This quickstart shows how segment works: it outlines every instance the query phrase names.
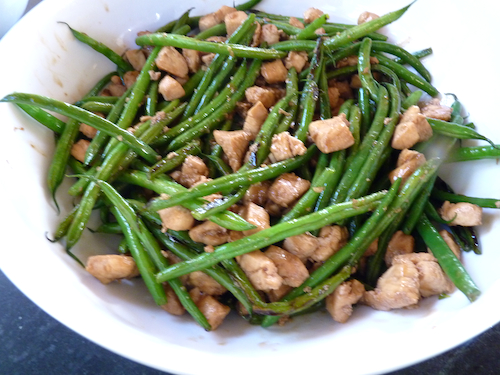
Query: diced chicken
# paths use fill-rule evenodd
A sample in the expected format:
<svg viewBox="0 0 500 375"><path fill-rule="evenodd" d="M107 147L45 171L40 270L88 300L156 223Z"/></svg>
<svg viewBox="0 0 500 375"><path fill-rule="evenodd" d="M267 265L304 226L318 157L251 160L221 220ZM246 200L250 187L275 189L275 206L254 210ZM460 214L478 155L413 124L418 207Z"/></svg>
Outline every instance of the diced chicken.
<svg viewBox="0 0 500 375"><path fill-rule="evenodd" d="M206 41L211 42L218 43L222 43L226 41L227 41L227 37L223 36L212 36L208 38L207 37Z"/></svg>
<svg viewBox="0 0 500 375"><path fill-rule="evenodd" d="M302 234L286 238L283 243L283 248L289 252L297 256L303 262L312 255L319 245L318 238L307 232Z"/></svg>
<svg viewBox="0 0 500 375"><path fill-rule="evenodd" d="M169 46L162 48L159 53L155 60L155 62L158 68L169 73L178 77L187 77L189 70L186 60L182 54L178 52L176 48Z"/></svg>
<svg viewBox="0 0 500 375"><path fill-rule="evenodd" d="M319 28L315 30L315 34L319 36L327 34L326 33L326 32L324 28L322 27L320 28Z"/></svg>
<svg viewBox="0 0 500 375"><path fill-rule="evenodd" d="M286 58L285 59L285 66L287 69L291 69L292 67L299 73L302 71L306 64L308 60L307 52L303 51L290 51Z"/></svg>
<svg viewBox="0 0 500 375"><path fill-rule="evenodd" d="M169 313L173 315L179 316L184 314L185 310L184 306L181 303L179 299L169 284L165 283L163 286L166 294L167 299L167 303L160 306L162 309Z"/></svg>
<svg viewBox="0 0 500 375"><path fill-rule="evenodd" d="M288 159L300 155L304 155L307 150L303 142L296 138L292 136L287 132L283 132L278 134L273 135L272 142L270 149L270 158L273 163Z"/></svg>
<svg viewBox="0 0 500 375"><path fill-rule="evenodd" d="M275 25L271 24L264 24L262 27L262 32L261 37L262 41L267 43L268 45L272 45L279 42L280 40L280 33L278 29Z"/></svg>
<svg viewBox="0 0 500 375"><path fill-rule="evenodd" d="M180 177L178 181L184 186L189 188L197 184L201 180L205 181L209 174L208 168L200 157L191 155L187 156L182 165L181 170Z"/></svg>
<svg viewBox="0 0 500 375"><path fill-rule="evenodd" d="M387 311L394 309L413 306L417 304L420 298L419 284L419 273L417 268L413 262L409 260L397 261L398 257L393 260L393 264L378 280L376 290L364 292L363 301L368 305L375 309L380 310Z"/></svg>
<svg viewBox="0 0 500 375"><path fill-rule="evenodd" d="M432 129L425 116L421 113L418 106L412 106L405 111L400 121L395 129L391 146L396 149L400 149L410 148L418 142L429 140L433 134Z"/></svg>
<svg viewBox="0 0 500 375"><path fill-rule="evenodd" d="M212 62L216 55L214 53L210 53L208 54L202 55L201 60L206 67L208 67Z"/></svg>
<svg viewBox="0 0 500 375"><path fill-rule="evenodd" d="M227 34L228 36L232 35L241 24L246 20L248 16L247 15L244 11L235 11L237 12L232 12L228 14L224 17L224 21L226 26Z"/></svg>
<svg viewBox="0 0 500 375"><path fill-rule="evenodd" d="M203 294L196 287L189 292L191 297L196 305L204 316L205 316L213 331L217 329L222 323L225 318L231 311L230 307L223 304L213 297L209 295Z"/></svg>
<svg viewBox="0 0 500 375"><path fill-rule="evenodd" d="M130 49L125 52L125 57L136 71L141 71L146 61L146 57L144 53L141 49Z"/></svg>
<svg viewBox="0 0 500 375"><path fill-rule="evenodd" d="M170 76L166 75L159 83L158 91L163 97L166 101L170 101L181 98L185 95L185 91L181 84L176 80Z"/></svg>
<svg viewBox="0 0 500 375"><path fill-rule="evenodd" d="M260 130L261 126L265 121L268 115L268 111L266 107L262 104L263 103L259 101L247 111L243 127L243 131L249 134L249 139L254 140Z"/></svg>
<svg viewBox="0 0 500 375"><path fill-rule="evenodd" d="M333 293L326 297L326 308L334 320L340 323L346 323L353 311L352 305L356 304L362 297L365 290L363 284L357 280L353 279L342 283L337 287Z"/></svg>
<svg viewBox="0 0 500 375"><path fill-rule="evenodd" d="M133 258L129 256L112 254L110 255L102 255L90 256L87 261L86 270L92 275L98 279L101 283L106 284L110 283L113 281L123 279L128 279L139 276L139 271Z"/></svg>
<svg viewBox="0 0 500 375"><path fill-rule="evenodd" d="M338 89L340 97L344 99L349 99L353 97L353 91L351 87L350 86L349 82L345 81L330 80L329 83L329 87L334 87Z"/></svg>
<svg viewBox="0 0 500 375"><path fill-rule="evenodd" d="M79 128L80 132L84 134L86 137L90 138L94 138L97 133L97 129L86 124L82 123L81 123Z"/></svg>
<svg viewBox="0 0 500 375"><path fill-rule="evenodd" d="M253 86L245 89L245 96L247 101L255 105L260 101L266 108L269 108L275 104L277 100L276 96L273 90L257 86Z"/></svg>
<svg viewBox="0 0 500 375"><path fill-rule="evenodd" d="M340 93L337 87L329 87L328 90L328 96L331 109L332 108L336 107L338 105L340 97Z"/></svg>
<svg viewBox="0 0 500 375"><path fill-rule="evenodd" d="M404 264L408 262L413 262L418 271L419 279L419 290L422 297L427 297L440 294L453 292L454 288L453 284L445 274L437 262L436 258L432 254L426 253L410 253L412 254L399 255L394 258L393 264Z"/></svg>
<svg viewBox="0 0 500 375"><path fill-rule="evenodd" d="M163 230L172 229L170 230L180 231L189 230L195 225L195 221L189 210L181 206L175 206L159 210L158 213L162 221L162 226Z"/></svg>
<svg viewBox="0 0 500 375"><path fill-rule="evenodd" d="M263 76L267 83L272 84L278 83L285 82L288 74L288 72L281 59L277 59L272 61L263 63L261 69L261 75Z"/></svg>
<svg viewBox="0 0 500 375"><path fill-rule="evenodd" d="M289 24L295 27L302 29L304 29L304 24L295 17L290 17L289 20Z"/></svg>
<svg viewBox="0 0 500 375"><path fill-rule="evenodd" d="M270 216L274 216L276 217L281 216L282 212L282 207L271 200L268 200L266 203L265 208L267 212L268 212Z"/></svg>
<svg viewBox="0 0 500 375"><path fill-rule="evenodd" d="M182 49L182 54L187 64L189 71L193 73L197 72L200 69L201 65L200 53L198 51L189 49Z"/></svg>
<svg viewBox="0 0 500 375"><path fill-rule="evenodd" d="M124 73L123 80L124 84L127 89L131 87L136 81L139 74L139 72L134 70L135 71L128 71Z"/></svg>
<svg viewBox="0 0 500 375"><path fill-rule="evenodd" d="M394 257L400 255L413 253L415 241L413 236L404 234L403 231L399 230L392 236L387 246L385 257L385 262L388 267L392 265L392 261Z"/></svg>
<svg viewBox="0 0 500 375"><path fill-rule="evenodd" d="M229 164L233 171L237 171L241 167L243 158L247 150L249 142L249 136L244 130L229 131L215 130L213 133L215 141L221 146L223 150L229 161Z"/></svg>
<svg viewBox="0 0 500 375"><path fill-rule="evenodd" d="M208 29L224 21L226 15L238 11L234 8L223 5L220 9L213 13L211 13L201 17L199 21L199 27L201 31Z"/></svg>
<svg viewBox="0 0 500 375"><path fill-rule="evenodd" d="M379 17L377 14L366 11L362 12L364 13L361 13L357 21L358 25L362 24L363 23L371 21L375 19L378 19Z"/></svg>
<svg viewBox="0 0 500 375"><path fill-rule="evenodd" d="M317 248L310 257L310 259L316 262L322 262L327 260L331 256L341 249L346 243L348 238L348 233L347 228L342 226L334 225L332 226L326 226L321 229L319 235Z"/></svg>
<svg viewBox="0 0 500 375"><path fill-rule="evenodd" d="M201 292L208 295L217 296L224 294L228 290L211 277L201 271L195 271L189 274L187 282L189 286L198 288Z"/></svg>
<svg viewBox="0 0 500 375"><path fill-rule="evenodd" d="M287 285L283 284L282 283L281 287L275 290L271 290L266 292L267 295L271 303L272 302L276 302L281 300L284 296L290 292L293 288Z"/></svg>
<svg viewBox="0 0 500 375"><path fill-rule="evenodd" d="M459 246L456 242L453 237L449 232L445 230L440 230L439 233L446 243L447 244L458 259L461 260L462 258L461 250Z"/></svg>
<svg viewBox="0 0 500 375"><path fill-rule="evenodd" d="M428 117L445 121L449 121L451 118L452 108L447 106L441 105L440 100L436 98L434 98L424 106L421 110L422 114L426 117Z"/></svg>
<svg viewBox="0 0 500 375"><path fill-rule="evenodd" d="M237 258L238 263L256 289L266 291L279 289L283 282L282 277L278 274L278 270L274 262L263 253L258 250L243 255Z"/></svg>
<svg viewBox="0 0 500 375"><path fill-rule="evenodd" d="M344 113L331 119L314 121L309 124L309 134L320 151L324 153L330 153L341 150L346 149L354 144L355 140L349 128L350 124Z"/></svg>
<svg viewBox="0 0 500 375"><path fill-rule="evenodd" d="M260 206L264 207L266 203L268 194L269 187L271 185L269 181L263 181L265 182L260 182L252 185L248 188L246 192L243 200L246 205L251 202Z"/></svg>
<svg viewBox="0 0 500 375"><path fill-rule="evenodd" d="M311 7L305 11L303 16L305 24L306 23L310 23L324 14L321 10Z"/></svg>
<svg viewBox="0 0 500 375"><path fill-rule="evenodd" d="M403 182L414 173L416 169L425 164L426 160L424 154L418 152L413 150L404 149L399 155L397 163L397 167L389 174L389 179L393 184L398 178L402 178Z"/></svg>
<svg viewBox="0 0 500 375"><path fill-rule="evenodd" d="M84 139L80 139L72 145L70 153L75 159L83 163L85 159L85 155L86 151L89 146L90 142L88 140Z"/></svg>
<svg viewBox="0 0 500 375"><path fill-rule="evenodd" d="M247 221L252 224L257 228L244 231L243 232L244 235L247 236L262 230L270 227L270 218L268 212L262 207L254 203L250 202L245 206L242 217Z"/></svg>
<svg viewBox="0 0 500 375"><path fill-rule="evenodd" d="M358 89L362 87L362 84L358 74L353 74L351 78L350 85L353 89Z"/></svg>
<svg viewBox="0 0 500 375"><path fill-rule="evenodd" d="M358 63L358 56L356 55L352 55L338 61L335 66L338 68L349 66L356 66ZM378 64L379 62L377 58L371 55L370 60L370 64Z"/></svg>
<svg viewBox="0 0 500 375"><path fill-rule="evenodd" d="M206 221L196 226L189 230L189 234L190 238L194 241L213 246L217 246L228 242L229 236L228 230L210 221Z"/></svg>
<svg viewBox="0 0 500 375"><path fill-rule="evenodd" d="M474 204L464 202L454 203L450 203L449 201L445 201L439 211L440 214L443 219L449 222L449 225L474 226L482 224L482 208Z"/></svg>
<svg viewBox="0 0 500 375"><path fill-rule="evenodd" d="M268 193L271 200L275 203L283 207L289 207L290 204L300 197L308 190L310 186L310 182L297 176L293 173L284 173L274 181L270 188Z"/></svg>
<svg viewBox="0 0 500 375"><path fill-rule="evenodd" d="M298 287L308 278L309 272L300 259L295 255L277 246L271 246L263 253L274 262L278 269L278 273L283 279L283 284L293 287Z"/></svg>

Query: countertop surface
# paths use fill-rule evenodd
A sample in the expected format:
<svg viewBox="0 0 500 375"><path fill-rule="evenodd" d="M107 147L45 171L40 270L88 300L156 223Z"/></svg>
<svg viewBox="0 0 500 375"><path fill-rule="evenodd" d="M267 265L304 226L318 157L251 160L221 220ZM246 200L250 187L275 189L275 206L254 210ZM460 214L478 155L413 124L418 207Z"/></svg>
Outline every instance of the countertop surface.
<svg viewBox="0 0 500 375"><path fill-rule="evenodd" d="M0 375L33 374L63 374L72 375L99 374L116 375L120 374L153 375L165 373L131 361L113 353L93 343L59 323L35 305L16 288L4 274L0 271ZM479 336L452 350L431 359L408 368L391 373L391 375L447 374L500 374L500 323ZM27 11L41 1L31 0L28 5Z"/></svg>

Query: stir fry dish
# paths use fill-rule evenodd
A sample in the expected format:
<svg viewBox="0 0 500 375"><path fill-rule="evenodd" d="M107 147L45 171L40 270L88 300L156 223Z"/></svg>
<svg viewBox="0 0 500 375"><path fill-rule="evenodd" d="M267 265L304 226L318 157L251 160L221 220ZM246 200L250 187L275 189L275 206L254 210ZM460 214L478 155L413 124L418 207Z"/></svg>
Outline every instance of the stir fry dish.
<svg viewBox="0 0 500 375"><path fill-rule="evenodd" d="M437 174L443 163L500 158L500 147L476 131L455 95L439 93L421 60L432 53L431 48L411 53L392 43L378 30L402 17L411 6L380 16L369 12L361 14L356 25L333 23L325 12L310 7L301 18L257 11L259 1L253 0L234 7L224 6L204 16L191 16L191 10L157 30L137 33L136 47L119 54L87 34L67 26L75 38L116 63L116 70L103 77L84 97L72 104L34 94L13 92L0 101L13 104L55 133L57 141L47 180L57 210L56 192L66 176L74 181L67 194L76 198L74 207L62 221L53 236L84 269L104 284L134 278L145 284L157 306L174 315L189 313L204 330L216 330L231 311L251 323L265 327L285 323L297 315L327 310L336 322L345 323L359 304L385 311L417 307L421 299L433 296L445 297L458 289L472 302L481 294L462 264L462 252L480 253L475 227L481 225L483 209L500 209L500 200L460 195ZM115 254L97 254L81 260L73 249L86 229L118 237ZM464 147L463 139L486 141L485 145ZM99 228L87 226L92 214L101 219ZM51 111L69 118L61 121Z"/></svg>

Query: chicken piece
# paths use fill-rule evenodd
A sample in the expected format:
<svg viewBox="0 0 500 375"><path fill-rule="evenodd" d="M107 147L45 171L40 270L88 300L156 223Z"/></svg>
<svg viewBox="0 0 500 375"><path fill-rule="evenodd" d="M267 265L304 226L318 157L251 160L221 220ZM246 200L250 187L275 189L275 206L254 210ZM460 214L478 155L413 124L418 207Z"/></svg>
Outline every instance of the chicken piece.
<svg viewBox="0 0 500 375"><path fill-rule="evenodd" d="M311 7L305 11L303 16L305 24L306 23L310 23L324 14L321 10Z"/></svg>
<svg viewBox="0 0 500 375"><path fill-rule="evenodd" d="M434 98L424 106L421 110L422 114L426 117L432 118L445 121L449 121L451 118L452 108L447 106L441 105L440 100L436 98Z"/></svg>
<svg viewBox="0 0 500 375"><path fill-rule="evenodd" d="M445 201L439 211L440 214L443 219L444 220L449 222L448 225L455 226L455 225L466 226L476 226L482 224L482 209L480 206L473 204L464 202L454 203L450 203L449 201Z"/></svg>
<svg viewBox="0 0 500 375"><path fill-rule="evenodd" d="M211 277L201 271L194 271L188 275L188 279L187 282L189 286L197 288L203 293L208 295L217 296L224 294L228 290Z"/></svg>
<svg viewBox="0 0 500 375"><path fill-rule="evenodd" d="M189 293L193 301L199 309L201 313L205 316L213 331L219 327L222 323L225 318L231 311L230 307L225 305L221 303L216 299L210 295L203 294L198 288L193 288Z"/></svg>
<svg viewBox="0 0 500 375"><path fill-rule="evenodd" d="M249 135L248 139L254 140L260 130L262 125L265 121L268 115L268 111L266 107L261 103L263 102L259 101L247 111L243 127L243 131L244 131Z"/></svg>
<svg viewBox="0 0 500 375"><path fill-rule="evenodd" d="M166 208L158 211L162 222L162 227L165 232L168 229L179 231L189 230L195 225L195 220L191 214L190 210L187 209L181 206L175 206L173 207Z"/></svg>
<svg viewBox="0 0 500 375"><path fill-rule="evenodd" d="M189 71L193 73L197 72L200 69L201 65L200 53L198 51L189 49L182 49L182 54L187 64Z"/></svg>
<svg viewBox="0 0 500 375"><path fill-rule="evenodd" d="M201 60L203 63L205 67L209 67L216 55L213 53L208 53L210 54L206 54L202 55Z"/></svg>
<svg viewBox="0 0 500 375"><path fill-rule="evenodd" d="M385 262L388 267L390 267L395 256L413 253L414 251L415 240L414 240L413 236L404 234L403 231L399 230L393 234L387 246L385 257Z"/></svg>
<svg viewBox="0 0 500 375"><path fill-rule="evenodd" d="M97 129L89 125L82 123L81 123L79 127L80 132L89 138L93 138L95 137L97 133Z"/></svg>
<svg viewBox="0 0 500 375"><path fill-rule="evenodd" d="M232 35L241 24L246 20L248 16L247 15L244 11L235 11L237 12L232 12L228 14L224 17L224 21L226 25L227 34L228 36Z"/></svg>
<svg viewBox="0 0 500 375"><path fill-rule="evenodd" d="M358 26L359 25L366 22L372 21L372 20L380 18L377 14L366 11L362 12L364 13L361 13L357 21Z"/></svg>
<svg viewBox="0 0 500 375"><path fill-rule="evenodd" d="M126 88L129 89L136 81L139 74L139 72L134 70L134 71L126 71L123 77L123 81Z"/></svg>
<svg viewBox="0 0 500 375"><path fill-rule="evenodd" d="M129 256L123 255L109 254L111 255L102 255L90 256L87 261L86 270L104 284L108 284L115 280L128 279L139 276L139 271L133 258Z"/></svg>
<svg viewBox="0 0 500 375"><path fill-rule="evenodd" d="M393 261L393 264L397 264L411 262L415 265L418 271L419 279L419 290L422 297L427 297L435 295L450 293L454 291L454 285L445 274L437 262L437 259L432 254L426 253L413 253L396 256Z"/></svg>
<svg viewBox="0 0 500 375"><path fill-rule="evenodd" d="M222 7L215 12L206 15L201 17L199 21L199 26L201 32L212 27L224 21L226 15L238 11L234 8L223 5Z"/></svg>
<svg viewBox="0 0 500 375"><path fill-rule="evenodd" d="M398 158L397 165L396 169L390 172L389 177L390 180L393 184L398 178L402 178L403 182L414 173L416 169L425 164L426 160L424 154L418 152L413 150L404 149L400 154Z"/></svg>
<svg viewBox="0 0 500 375"><path fill-rule="evenodd" d="M328 95L330 106L331 108L335 108L338 105L340 97L340 93L337 87L329 87L328 90Z"/></svg>
<svg viewBox="0 0 500 375"><path fill-rule="evenodd" d="M341 249L346 243L348 238L348 233L347 228L342 226L334 225L332 226L326 226L321 229L319 235L317 248L310 257L310 259L316 262L322 262L327 260L331 256Z"/></svg>
<svg viewBox="0 0 500 375"><path fill-rule="evenodd" d="M245 89L245 94L246 100L254 105L260 101L264 106L264 107L269 108L275 104L277 100L276 96L273 90L257 86L253 86Z"/></svg>
<svg viewBox="0 0 500 375"><path fill-rule="evenodd" d="M363 302L374 309L386 311L394 309L413 306L417 304L420 298L419 281L419 273L417 268L411 260L405 260L397 261L399 256L393 260L393 264L378 280L376 290L365 292L363 296Z"/></svg>
<svg viewBox="0 0 500 375"><path fill-rule="evenodd" d="M331 80L329 82L329 87L333 87L337 88L339 92L340 98L347 99L353 98L353 91L350 85L347 81L343 81Z"/></svg>
<svg viewBox="0 0 500 375"><path fill-rule="evenodd" d="M213 133L215 141L221 146L223 150L229 161L229 164L233 171L237 171L241 167L243 158L245 154L248 147L250 137L244 130L229 131L215 130Z"/></svg>
<svg viewBox="0 0 500 375"><path fill-rule="evenodd" d="M396 149L400 149L410 148L418 142L426 141L432 137L433 133L432 129L425 116L421 113L418 106L412 106L405 111L400 121L396 127L394 133L391 146Z"/></svg>
<svg viewBox="0 0 500 375"><path fill-rule="evenodd" d="M304 263L314 252L318 248L319 244L318 238L307 232L302 234L286 238L283 243L283 248L289 252L295 255Z"/></svg>
<svg viewBox="0 0 500 375"><path fill-rule="evenodd" d="M261 40L269 45L272 45L279 42L280 40L280 33L278 29L275 25L271 24L263 24L262 29Z"/></svg>
<svg viewBox="0 0 500 375"><path fill-rule="evenodd" d="M258 250L237 257L237 261L251 282L255 289L266 291L279 289L283 283L283 279L278 273L278 269L274 262L263 253Z"/></svg>
<svg viewBox="0 0 500 375"><path fill-rule="evenodd" d="M208 177L209 173L208 167L205 164L201 158L197 156L188 155L182 164L180 177L178 181L184 186L189 188L195 186L200 180L204 180Z"/></svg>
<svg viewBox="0 0 500 375"><path fill-rule="evenodd" d="M272 144L270 148L270 158L273 163L285 160L300 155L304 155L307 150L303 142L296 138L292 136L287 132L283 132L278 134L273 135Z"/></svg>
<svg viewBox="0 0 500 375"><path fill-rule="evenodd" d="M167 303L160 306L163 310L173 315L180 316L184 314L185 310L184 306L181 303L178 297L168 283L163 284L163 285L167 299Z"/></svg>
<svg viewBox="0 0 500 375"><path fill-rule="evenodd" d="M212 36L206 39L206 41L210 42L219 43L223 43L227 41L227 37L223 36Z"/></svg>
<svg viewBox="0 0 500 375"><path fill-rule="evenodd" d="M295 27L302 29L304 29L304 24L295 17L290 17L289 20L289 24Z"/></svg>
<svg viewBox="0 0 500 375"><path fill-rule="evenodd" d="M254 203L250 202L245 206L242 217L247 221L252 224L256 226L256 228L244 231L243 232L244 235L247 236L265 229L270 227L270 218L268 212L262 207Z"/></svg>
<svg viewBox="0 0 500 375"><path fill-rule="evenodd" d="M264 181L252 185L248 188L245 194L243 201L246 205L251 202L260 206L264 207L267 201L268 191L271 184L269 181Z"/></svg>
<svg viewBox="0 0 500 375"><path fill-rule="evenodd" d="M278 269L278 273L283 279L283 284L293 287L298 287L309 277L309 273L307 269L300 259L295 255L279 247L272 245L263 253L274 262Z"/></svg>
<svg viewBox="0 0 500 375"><path fill-rule="evenodd" d="M285 66L288 70L294 67L298 74L302 71L306 64L308 60L307 52L303 51L290 51L285 59Z"/></svg>
<svg viewBox="0 0 500 375"><path fill-rule="evenodd" d="M190 238L194 241L213 246L217 246L228 242L229 236L228 230L210 221L206 221L196 226L189 230L189 234Z"/></svg>
<svg viewBox="0 0 500 375"><path fill-rule="evenodd" d="M125 52L125 56L128 61L132 66L134 70L139 71L141 71L146 61L146 57L144 53L141 49L130 49Z"/></svg>
<svg viewBox="0 0 500 375"><path fill-rule="evenodd" d="M83 163L85 159L85 156L87 148L89 147L90 141L89 141L85 139L80 139L72 145L70 153L75 159Z"/></svg>
<svg viewBox="0 0 500 375"><path fill-rule="evenodd" d="M293 288L287 285L283 284L282 283L281 287L275 290L271 290L266 292L267 295L271 303L272 302L276 302L281 300L284 296L290 292Z"/></svg>
<svg viewBox="0 0 500 375"><path fill-rule="evenodd" d="M170 101L181 98L185 95L185 91L181 84L176 80L170 76L167 75L160 81L158 89L159 93L161 94L166 101Z"/></svg>
<svg viewBox="0 0 500 375"><path fill-rule="evenodd" d="M261 69L261 75L263 76L267 83L272 84L278 83L285 82L288 74L288 72L283 63L281 59L277 59L269 62L263 62Z"/></svg>
<svg viewBox="0 0 500 375"><path fill-rule="evenodd" d="M450 248L457 258L460 260L462 259L462 254L461 249L454 239L452 235L447 231L442 229L439 233L446 243ZM428 249L431 254L432 252Z"/></svg>
<svg viewBox="0 0 500 375"><path fill-rule="evenodd" d="M178 77L187 77L189 70L186 60L180 52L178 52L176 48L170 46L166 46L161 49L158 55L155 60L155 62L158 68L169 73Z"/></svg>
<svg viewBox="0 0 500 375"><path fill-rule="evenodd" d="M344 113L331 119L314 121L309 124L309 134L320 151L324 153L330 153L341 150L346 149L354 144L355 140L349 128L350 124Z"/></svg>
<svg viewBox="0 0 500 375"><path fill-rule="evenodd" d="M362 297L365 290L363 284L357 280L353 279L342 283L337 287L333 293L327 296L325 301L327 310L335 321L341 323L346 323L353 311L352 305L356 304Z"/></svg>
<svg viewBox="0 0 500 375"><path fill-rule="evenodd" d="M284 173L274 181L269 190L268 194L270 199L275 203L282 207L289 207L290 204L300 197L308 190L310 186L310 182L297 176L293 173Z"/></svg>

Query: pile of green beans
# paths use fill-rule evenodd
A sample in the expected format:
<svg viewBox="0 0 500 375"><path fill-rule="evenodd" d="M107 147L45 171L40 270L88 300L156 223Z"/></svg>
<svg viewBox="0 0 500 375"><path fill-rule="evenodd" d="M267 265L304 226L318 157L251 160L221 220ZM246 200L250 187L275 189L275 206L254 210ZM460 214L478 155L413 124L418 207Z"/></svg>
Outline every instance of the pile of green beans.
<svg viewBox="0 0 500 375"><path fill-rule="evenodd" d="M387 268L383 261L389 240L398 229L417 237L428 246L449 279L473 302L481 293L437 230L447 228L462 250L481 254L474 228L452 227L440 217L438 210L444 201L471 203L487 209L500 209L500 200L465 196L457 193L436 174L442 163L500 158L499 146L475 130L474 124L465 122L461 104L455 97L450 121L427 118L435 136L413 148L421 151L435 145L438 139L450 148L445 158L430 158L403 180L389 181L388 173L396 167L395 161L401 151L391 148L391 140L402 115L411 106L418 105L424 96L439 97L439 92L431 83L432 77L421 60L433 52L430 48L412 53L390 42L378 29L399 19L411 5L359 25L333 24L325 13L302 28L291 25L289 16L266 13L255 9L260 0L252 0L235 7L248 16L226 42L210 42L206 38L227 35L224 22L202 31L198 30L199 16L190 16L190 11L157 30L137 37L135 42L148 56L135 81L118 97L105 92L109 86L134 71L131 62L107 46L67 25L75 38L106 57L116 65L116 70L106 75L79 102L67 103L35 94L11 93L0 101L15 104L28 115L55 133L57 143L47 178L48 188L57 208L56 196L68 166L77 180L68 192L77 199L74 207L60 223L51 240L64 242L67 253L83 265L74 249L85 229L119 236L116 252L132 256L155 304L165 305L167 297L163 284L168 283L184 307L205 331L213 328L182 282L182 276L200 270L228 289L222 300L231 306L250 323L268 327L286 318L324 308L325 299L345 280L356 279L375 289L379 278ZM272 301L256 289L236 259L240 256L273 245L279 246L289 237L306 233L317 237L321 229L332 224L347 226L350 238L340 250L321 263L307 263L312 273L299 287L293 288L279 301ZM232 232L252 231L256 226L235 212L244 206L247 190L254 184L272 182L285 173L293 173L310 182L309 188L292 206L273 217L269 227L208 250L190 237L189 232L162 228L159 210L179 206L189 210L197 222L210 221ZM270 85L278 97L259 131L250 142L247 157L239 170L233 171L222 147L215 142L214 130L241 131L245 118L238 105L246 105L245 92L251 86L262 86L261 69L266 62L281 59L296 51L305 51L309 61L301 72L289 67L286 82ZM157 69L156 59L164 46L215 54L213 60L203 69L190 73L183 83L185 96L168 102L160 95L159 82L152 74L167 75ZM345 115L355 142L347 149L326 153L321 152L309 136L309 126L315 119L328 120L338 115ZM189 157L200 157L208 165L210 179L188 188L171 178ZM273 136L286 131L306 146L304 153L273 163L270 158ZM252 44L252 34L269 23L281 29L281 42ZM71 155L73 144L87 137L79 131L81 122L97 130L86 151L82 161ZM330 103L329 89L338 83L351 85L335 106ZM487 141L488 146L461 147L461 139ZM89 217L98 210L101 223L97 228L88 228ZM367 249L378 238L377 250L359 267ZM171 264L163 254L168 249L180 259L179 263ZM48 113L53 112L69 117L65 122ZM337 67L353 57L357 58L355 64ZM210 203L204 198L212 194L222 194Z"/></svg>

